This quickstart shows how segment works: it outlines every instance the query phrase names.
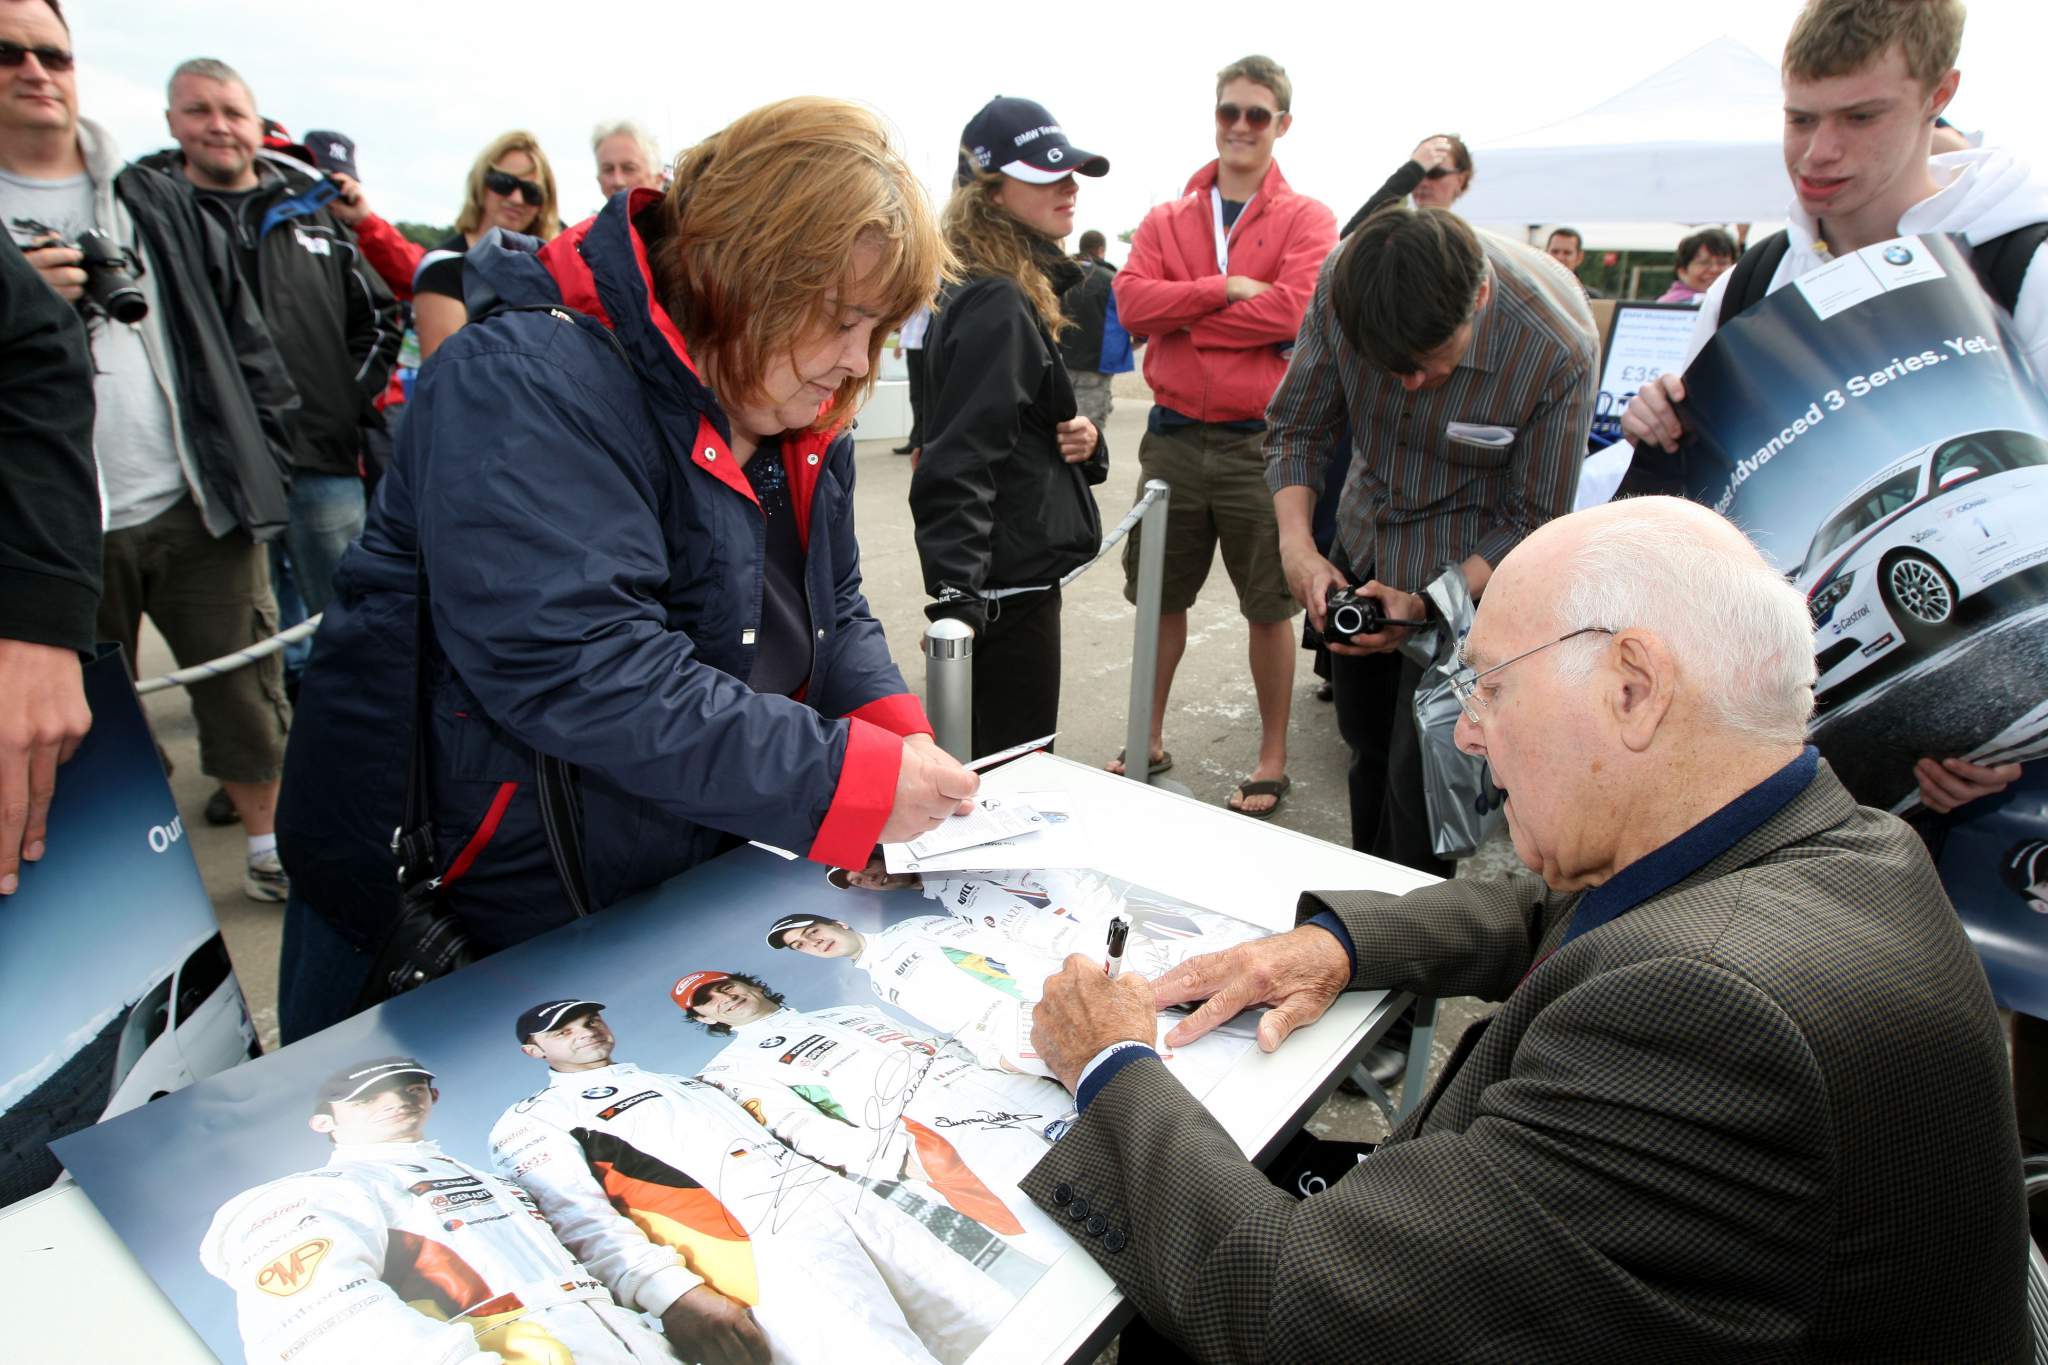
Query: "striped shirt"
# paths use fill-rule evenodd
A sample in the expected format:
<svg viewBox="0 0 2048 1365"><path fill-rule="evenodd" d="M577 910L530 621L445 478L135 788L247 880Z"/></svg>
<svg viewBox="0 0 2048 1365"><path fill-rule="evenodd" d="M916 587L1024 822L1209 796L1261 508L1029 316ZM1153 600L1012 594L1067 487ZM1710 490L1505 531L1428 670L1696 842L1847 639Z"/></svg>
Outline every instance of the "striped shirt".
<svg viewBox="0 0 2048 1365"><path fill-rule="evenodd" d="M1397 377L1362 358L1341 335L1329 298L1337 251L1325 263L1301 328L1291 363L1269 405L1264 450L1268 485L1275 491L1298 484L1322 490L1326 464L1349 421L1352 457L1337 510L1337 544L1352 571L1416 592L1450 565L1476 554L1493 566L1534 529L1571 509L1586 449L1598 378L1598 336L1581 288L1553 260L1529 247L1481 232L1478 236L1491 268L1492 296L1476 318L1468 351L1442 387L1409 393Z"/></svg>

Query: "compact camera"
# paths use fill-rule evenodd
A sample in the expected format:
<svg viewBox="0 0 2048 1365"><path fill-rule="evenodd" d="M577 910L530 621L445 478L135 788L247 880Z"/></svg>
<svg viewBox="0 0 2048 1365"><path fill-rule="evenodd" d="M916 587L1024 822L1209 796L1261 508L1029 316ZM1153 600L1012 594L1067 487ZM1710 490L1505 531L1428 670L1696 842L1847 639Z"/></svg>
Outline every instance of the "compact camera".
<svg viewBox="0 0 2048 1365"><path fill-rule="evenodd" d="M66 241L53 229L35 220L16 218L11 225L36 237L55 237L59 240L42 244L72 247L81 253L80 267L86 273L85 296L80 302L83 311L88 305L117 321L131 325L141 322L148 314L149 304L137 281L144 270L137 255L97 228L81 232L75 241Z"/></svg>
<svg viewBox="0 0 2048 1365"><path fill-rule="evenodd" d="M1326 596L1325 624L1322 633L1326 642L1352 644L1358 637L1378 635L1389 628L1417 628L1433 624L1428 621L1386 617L1376 599L1350 588L1332 586Z"/></svg>

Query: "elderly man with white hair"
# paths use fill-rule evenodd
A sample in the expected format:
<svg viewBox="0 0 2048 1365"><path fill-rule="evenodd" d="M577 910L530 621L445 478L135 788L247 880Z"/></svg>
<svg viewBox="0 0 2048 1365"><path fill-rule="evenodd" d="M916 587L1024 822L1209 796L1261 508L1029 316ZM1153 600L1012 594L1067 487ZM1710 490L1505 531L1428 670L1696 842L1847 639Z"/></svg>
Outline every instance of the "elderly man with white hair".
<svg viewBox="0 0 2048 1365"><path fill-rule="evenodd" d="M1407 895L1307 892L1295 931L1188 962L1153 985L1076 956L1047 984L1033 1040L1083 1112L1022 1187L1084 1232L1081 1242L1160 1332L1203 1360L2029 1359L2024 1200L2003 1039L1982 972L1916 836L1890 815L1857 806L1802 736L1812 707L1813 659L1805 605L1733 526L1707 509L1673 499L1635 499L1557 519L1532 535L1496 569L1466 644L1460 746L1486 758L1503 788L1517 855L1539 875L1441 883ZM1157 1007L1208 997L1168 1041L1176 1046L1251 1005L1269 1005L1258 1036L1269 1051L1351 986L1503 1001L1463 1037L1429 1096L1378 1150L1325 1192L1300 1201L1269 1184L1145 1046Z"/></svg>
<svg viewBox="0 0 2048 1365"><path fill-rule="evenodd" d="M621 190L640 187L662 189L665 168L655 136L636 121L623 119L598 124L592 132L592 146L598 181L606 201Z"/></svg>

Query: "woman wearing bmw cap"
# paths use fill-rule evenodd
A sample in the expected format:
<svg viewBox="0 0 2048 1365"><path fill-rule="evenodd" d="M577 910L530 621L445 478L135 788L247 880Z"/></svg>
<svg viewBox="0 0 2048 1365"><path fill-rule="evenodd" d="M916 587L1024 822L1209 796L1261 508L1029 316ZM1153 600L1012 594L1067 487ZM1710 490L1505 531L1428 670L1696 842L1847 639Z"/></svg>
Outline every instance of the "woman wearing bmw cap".
<svg viewBox="0 0 2048 1365"><path fill-rule="evenodd" d="M960 260L965 279L942 292L925 344L926 400L925 441L909 494L932 619L958 618L976 630L972 749L982 756L1057 729L1060 665L1060 576L1088 562L1099 547L1102 526L1090 487L1107 477L1107 448L1093 423L1081 415L1055 339L1066 324L1059 296L1082 277L1059 245L1073 230L1077 175L1099 177L1109 170L1107 158L1076 148L1043 105L1000 96L982 108L964 129L955 189L942 218L947 243Z"/></svg>

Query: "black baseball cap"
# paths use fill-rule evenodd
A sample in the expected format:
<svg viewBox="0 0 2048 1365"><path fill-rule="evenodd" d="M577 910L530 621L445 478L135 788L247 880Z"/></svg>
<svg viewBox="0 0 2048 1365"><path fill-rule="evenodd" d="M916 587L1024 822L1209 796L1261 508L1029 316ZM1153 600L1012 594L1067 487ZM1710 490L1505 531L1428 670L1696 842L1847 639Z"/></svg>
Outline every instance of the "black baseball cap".
<svg viewBox="0 0 2048 1365"><path fill-rule="evenodd" d="M355 1063L333 1073L323 1081L317 1093L317 1101L321 1104L355 1100L390 1081L413 1077L434 1080L434 1073L420 1065L413 1057L392 1056Z"/></svg>
<svg viewBox="0 0 2048 1365"><path fill-rule="evenodd" d="M961 138L963 150L958 160L955 183L965 185L973 179L975 168L997 171L1028 183L1049 184L1072 174L1100 177L1110 170L1108 158L1074 147L1046 107L1027 99L999 96L984 106L967 124Z"/></svg>
<svg viewBox="0 0 2048 1365"><path fill-rule="evenodd" d="M571 1017L585 1013L601 1012L605 1007L602 1003L578 998L568 998L547 1001L531 1006L520 1014L515 1023L515 1033L520 1043L525 1044L533 1034L554 1029Z"/></svg>
<svg viewBox="0 0 2048 1365"><path fill-rule="evenodd" d="M339 172L355 179L361 179L355 160L356 145L347 135L329 130L316 130L305 134L304 145L312 162L321 172Z"/></svg>

